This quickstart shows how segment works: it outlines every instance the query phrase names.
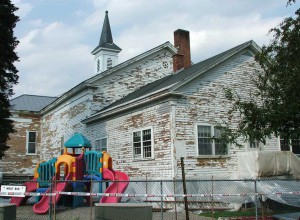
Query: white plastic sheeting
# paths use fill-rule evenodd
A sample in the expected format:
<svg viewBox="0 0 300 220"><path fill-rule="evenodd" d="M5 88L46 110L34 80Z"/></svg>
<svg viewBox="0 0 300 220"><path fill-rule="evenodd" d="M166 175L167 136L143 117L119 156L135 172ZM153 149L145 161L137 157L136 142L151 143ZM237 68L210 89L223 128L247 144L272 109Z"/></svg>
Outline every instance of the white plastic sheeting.
<svg viewBox="0 0 300 220"><path fill-rule="evenodd" d="M199 203L195 204L200 211L203 208L210 208L213 202L215 208L221 207L225 208L236 209L240 208L242 204L249 203L260 205L260 201L265 201L266 199L270 199L279 203L293 206L300 207L300 182L297 180L286 180L271 179L265 180L262 179L258 180L187 180L186 184L187 188L187 193L195 196L188 198L188 201L199 201ZM152 194L154 197L122 197L123 202L141 202L152 201L152 203L157 208L161 207L160 200L165 200L174 201L174 197L166 197L162 198L154 195L164 194L168 195L183 194L182 182L178 179L176 183L166 180L162 182L130 182L128 187L125 193L134 194ZM183 197L177 197L175 201L183 201ZM175 204L170 202L169 206L171 207Z"/></svg>
<svg viewBox="0 0 300 220"><path fill-rule="evenodd" d="M267 177L282 176L291 175L293 178L298 179L300 178L300 159L290 151L273 151L275 152L267 151L262 152L260 151L252 151L250 152L243 152L238 154L238 179L255 179L263 177Z"/></svg>

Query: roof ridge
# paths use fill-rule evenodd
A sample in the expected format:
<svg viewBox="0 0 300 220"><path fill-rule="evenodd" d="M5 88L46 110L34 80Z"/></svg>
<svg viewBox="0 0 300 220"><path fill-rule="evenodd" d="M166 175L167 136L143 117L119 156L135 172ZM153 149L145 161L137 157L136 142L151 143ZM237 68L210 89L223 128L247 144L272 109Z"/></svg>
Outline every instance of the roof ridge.
<svg viewBox="0 0 300 220"><path fill-rule="evenodd" d="M9 100L11 101L15 99L19 98L23 96L32 96L39 97L54 98L58 98L58 96L51 96L41 95L27 94L22 94L18 96L11 99Z"/></svg>

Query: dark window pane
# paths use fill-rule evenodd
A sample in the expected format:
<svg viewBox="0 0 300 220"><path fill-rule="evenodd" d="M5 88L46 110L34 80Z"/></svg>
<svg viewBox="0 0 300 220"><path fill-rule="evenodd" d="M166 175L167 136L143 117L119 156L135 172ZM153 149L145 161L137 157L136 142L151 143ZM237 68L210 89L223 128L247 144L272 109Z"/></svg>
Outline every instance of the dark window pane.
<svg viewBox="0 0 300 220"><path fill-rule="evenodd" d="M37 153L36 152L35 150L36 148L36 143L29 143L28 146L28 153L33 154Z"/></svg>
<svg viewBox="0 0 300 220"><path fill-rule="evenodd" d="M29 142L36 142L36 132L29 132Z"/></svg>
<svg viewBox="0 0 300 220"><path fill-rule="evenodd" d="M300 139L293 139L292 142L292 152L295 154L300 154Z"/></svg>
<svg viewBox="0 0 300 220"><path fill-rule="evenodd" d="M101 150L100 147L101 147L100 140L96 140L95 142L94 149L95 147L95 151L100 151Z"/></svg>
<svg viewBox="0 0 300 220"><path fill-rule="evenodd" d="M224 155L228 154L227 145L224 143L219 141L215 141L215 155Z"/></svg>
<svg viewBox="0 0 300 220"><path fill-rule="evenodd" d="M151 140L151 130L150 129L148 130L144 130L143 133L143 138L144 142L146 140Z"/></svg>
<svg viewBox="0 0 300 220"><path fill-rule="evenodd" d="M198 138L198 154L201 155L212 155L212 143L210 139L208 138Z"/></svg>
<svg viewBox="0 0 300 220"><path fill-rule="evenodd" d="M211 138L211 127L209 126L204 126L200 125L202 126L198 126L198 137L204 137Z"/></svg>
<svg viewBox="0 0 300 220"><path fill-rule="evenodd" d="M151 157L151 146L147 147L144 147L144 156L145 158L150 157Z"/></svg>
<svg viewBox="0 0 300 220"><path fill-rule="evenodd" d="M290 151L289 142L288 140L281 139L280 141L281 151Z"/></svg>
<svg viewBox="0 0 300 220"><path fill-rule="evenodd" d="M133 135L133 142L140 142L141 140L141 132L134 132Z"/></svg>

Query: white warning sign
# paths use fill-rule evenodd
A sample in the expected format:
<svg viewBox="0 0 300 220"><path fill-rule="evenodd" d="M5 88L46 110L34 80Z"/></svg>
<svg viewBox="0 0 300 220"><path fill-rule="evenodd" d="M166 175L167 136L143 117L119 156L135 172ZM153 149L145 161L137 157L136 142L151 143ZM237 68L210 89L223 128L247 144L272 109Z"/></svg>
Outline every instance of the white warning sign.
<svg viewBox="0 0 300 220"><path fill-rule="evenodd" d="M5 185L1 185L1 196L19 197L25 197L26 187L27 186L19 186Z"/></svg>

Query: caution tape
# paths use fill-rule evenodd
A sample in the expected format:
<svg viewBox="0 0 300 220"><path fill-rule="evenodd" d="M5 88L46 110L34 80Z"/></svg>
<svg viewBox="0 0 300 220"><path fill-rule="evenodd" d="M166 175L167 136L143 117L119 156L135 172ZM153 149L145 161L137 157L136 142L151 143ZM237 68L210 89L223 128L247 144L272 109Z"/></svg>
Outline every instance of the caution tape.
<svg viewBox="0 0 300 220"><path fill-rule="evenodd" d="M12 196L12 197L17 195L34 196L52 196L61 195L82 196L96 196L117 197L167 197L188 197L186 198L195 197L220 197L241 196L259 196L276 195L280 196L281 195L300 195L300 191L295 191L293 192L285 192L263 193L248 193L226 194L132 194L110 193L98 193L76 192L60 192L48 193L44 193L26 192L22 194L20 193L14 193L0 192L0 196Z"/></svg>

